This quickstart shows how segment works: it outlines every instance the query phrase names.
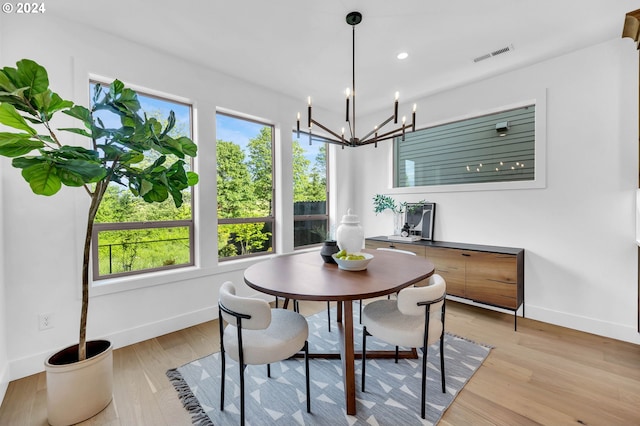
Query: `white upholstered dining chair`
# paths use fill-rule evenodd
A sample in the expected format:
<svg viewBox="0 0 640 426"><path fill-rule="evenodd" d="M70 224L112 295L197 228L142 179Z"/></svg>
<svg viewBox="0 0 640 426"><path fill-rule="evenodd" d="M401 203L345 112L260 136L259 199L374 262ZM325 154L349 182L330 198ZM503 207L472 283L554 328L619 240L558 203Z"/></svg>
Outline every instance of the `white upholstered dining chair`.
<svg viewBox="0 0 640 426"><path fill-rule="evenodd" d="M386 248L382 247L375 250L384 251L390 251L399 253L403 254L416 256L416 254L410 251L397 249L393 248ZM327 302L327 314L329 326L328 327L328 331L331 331L330 325L331 321L330 306L329 302ZM359 322L362 323L362 317L363 301L359 299ZM387 297L390 298L390 295Z"/></svg>
<svg viewBox="0 0 640 426"><path fill-rule="evenodd" d="M416 253L406 250L391 248L380 247L376 249L382 251L390 251L404 254L416 256Z"/></svg>
<svg viewBox="0 0 640 426"><path fill-rule="evenodd" d="M283 309L272 309L265 300L236 296L235 288L231 282L227 281L221 287L219 295L219 316L221 359L221 381L220 410L224 411L225 371L225 354L238 363L240 372L241 424L245 424L244 383L244 372L246 365L258 365L267 364L267 374L270 378L270 363L286 360L303 349L305 356L306 403L308 412L310 412L310 392L308 350L308 324L305 318L297 312ZM227 326L223 328L223 320L227 322Z"/></svg>
<svg viewBox="0 0 640 426"><path fill-rule="evenodd" d="M363 337L362 350L362 392L365 392L366 364L366 337L370 335L388 343L396 346L396 364L398 360L398 347L422 348L422 376L421 417L425 419L426 376L427 370L427 349L432 343L440 342L440 361L442 392L445 393L444 338L446 282L440 275L434 274L429 279L429 286L405 288L398 293L397 299L391 300L378 300L366 305L362 312Z"/></svg>

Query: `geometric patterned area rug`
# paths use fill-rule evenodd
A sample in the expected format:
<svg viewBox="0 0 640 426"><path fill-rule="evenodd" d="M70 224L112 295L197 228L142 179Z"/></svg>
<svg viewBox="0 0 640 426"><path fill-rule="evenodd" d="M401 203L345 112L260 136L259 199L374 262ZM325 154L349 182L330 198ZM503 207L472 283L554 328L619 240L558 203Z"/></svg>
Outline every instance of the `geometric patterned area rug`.
<svg viewBox="0 0 640 426"><path fill-rule="evenodd" d="M341 360L310 358L311 413L306 412L304 362L302 358L294 358L271 365L271 378L267 377L266 366L247 366L245 373L245 416L247 425L326 425L330 426L345 425L435 425L458 394L489 354L491 347L445 333L445 369L446 393L442 393L440 378L439 344L432 344L428 349L427 362L426 420L420 417L421 376L421 359L400 359L397 365L393 359L367 359L367 386L365 394L361 392L361 360L356 359L356 415L347 415L345 411ZM224 411L220 411L220 353L215 353L166 372L185 407L191 414L194 425L212 425L223 426L240 424L239 368L237 364L227 356L226 386ZM332 333L327 330L327 310L308 317L310 353L338 350L338 335L332 323ZM395 350L391 346L372 337L367 337L367 350ZM354 339L357 352L361 349L362 329L354 317ZM335 320L335 309L331 317Z"/></svg>

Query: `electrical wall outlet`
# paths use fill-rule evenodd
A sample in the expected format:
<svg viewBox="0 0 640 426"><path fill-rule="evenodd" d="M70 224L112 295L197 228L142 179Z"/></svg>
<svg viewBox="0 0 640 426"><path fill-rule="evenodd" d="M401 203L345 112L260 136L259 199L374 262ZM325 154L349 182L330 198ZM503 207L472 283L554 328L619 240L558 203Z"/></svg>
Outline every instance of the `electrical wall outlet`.
<svg viewBox="0 0 640 426"><path fill-rule="evenodd" d="M44 313L39 315L38 320L39 318L39 330L44 330L53 328L53 320L54 316L53 313Z"/></svg>

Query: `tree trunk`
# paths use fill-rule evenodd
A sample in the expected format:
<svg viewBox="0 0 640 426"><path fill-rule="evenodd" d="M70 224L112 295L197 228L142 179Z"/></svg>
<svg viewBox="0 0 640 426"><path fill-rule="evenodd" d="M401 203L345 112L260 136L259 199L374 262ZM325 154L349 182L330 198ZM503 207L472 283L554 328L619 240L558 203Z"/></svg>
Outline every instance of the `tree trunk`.
<svg viewBox="0 0 640 426"><path fill-rule="evenodd" d="M89 267L91 259L91 244L95 217L109 183L108 179L107 181L98 182L94 191L91 197L91 204L88 213L87 224L83 252L82 279L82 302L80 324L79 335L78 358L81 361L86 359L86 330L88 313L89 295Z"/></svg>

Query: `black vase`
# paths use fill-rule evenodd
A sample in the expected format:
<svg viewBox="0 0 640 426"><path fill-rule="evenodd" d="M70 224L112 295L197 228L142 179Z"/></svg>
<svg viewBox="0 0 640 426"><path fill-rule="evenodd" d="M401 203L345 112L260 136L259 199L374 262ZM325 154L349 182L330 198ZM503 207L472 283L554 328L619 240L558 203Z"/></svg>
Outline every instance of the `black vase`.
<svg viewBox="0 0 640 426"><path fill-rule="evenodd" d="M320 253L321 256L326 263L336 263L332 256L334 254L339 252L340 250L335 240L328 240L324 242L324 243Z"/></svg>

